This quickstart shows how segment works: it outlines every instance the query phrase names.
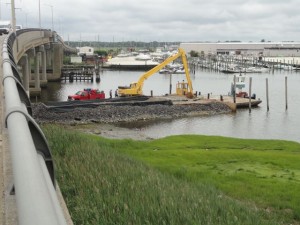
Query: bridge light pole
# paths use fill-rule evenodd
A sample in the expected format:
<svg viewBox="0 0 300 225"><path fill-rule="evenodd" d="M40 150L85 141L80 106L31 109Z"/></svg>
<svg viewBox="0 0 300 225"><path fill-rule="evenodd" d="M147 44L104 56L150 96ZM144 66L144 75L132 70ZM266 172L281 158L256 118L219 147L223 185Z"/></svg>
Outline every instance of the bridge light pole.
<svg viewBox="0 0 300 225"><path fill-rule="evenodd" d="M41 30L41 9L40 0L39 1L39 27Z"/></svg>
<svg viewBox="0 0 300 225"><path fill-rule="evenodd" d="M14 0L11 0L11 17L12 17L11 19L13 31L15 34L16 30L16 24L15 9L15 4Z"/></svg>
<svg viewBox="0 0 300 225"><path fill-rule="evenodd" d="M28 14L30 14L30 12L28 13L29 12L25 12L25 23L26 27L24 28L28 28Z"/></svg>

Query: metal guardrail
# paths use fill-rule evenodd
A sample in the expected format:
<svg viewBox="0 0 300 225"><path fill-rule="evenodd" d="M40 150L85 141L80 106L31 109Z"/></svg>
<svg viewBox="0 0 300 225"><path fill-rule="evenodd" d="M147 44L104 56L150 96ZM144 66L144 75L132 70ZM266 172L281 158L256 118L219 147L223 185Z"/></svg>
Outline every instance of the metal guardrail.
<svg viewBox="0 0 300 225"><path fill-rule="evenodd" d="M55 189L55 183L54 168L50 151L45 136L37 124L32 117L31 103L21 83L21 79L14 58L12 49L15 38L15 34L11 33L5 40L3 44L2 54L3 60L3 81L5 105L6 110L5 123L8 131L9 143L9 147L11 152L14 180L14 188L16 199L18 218L18 224L23 225L66 225L67 223L57 197Z"/></svg>

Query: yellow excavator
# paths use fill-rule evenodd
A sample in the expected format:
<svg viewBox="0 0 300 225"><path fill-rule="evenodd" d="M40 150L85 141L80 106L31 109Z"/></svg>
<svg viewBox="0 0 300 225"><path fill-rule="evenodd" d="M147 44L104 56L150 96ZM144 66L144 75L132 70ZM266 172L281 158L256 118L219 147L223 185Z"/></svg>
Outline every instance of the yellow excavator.
<svg viewBox="0 0 300 225"><path fill-rule="evenodd" d="M156 66L142 75L139 79L138 82L131 83L130 86L119 86L118 89L118 93L120 97L129 96L134 96L143 95L143 90L142 92L143 85L145 80L151 76L156 73L170 63L180 57L181 57L186 76L187 82L178 82L176 85L176 94L179 95L184 95L190 98L193 98L193 90L192 83L190 77L185 51L183 49L179 48L177 53L169 57L164 61L160 64Z"/></svg>

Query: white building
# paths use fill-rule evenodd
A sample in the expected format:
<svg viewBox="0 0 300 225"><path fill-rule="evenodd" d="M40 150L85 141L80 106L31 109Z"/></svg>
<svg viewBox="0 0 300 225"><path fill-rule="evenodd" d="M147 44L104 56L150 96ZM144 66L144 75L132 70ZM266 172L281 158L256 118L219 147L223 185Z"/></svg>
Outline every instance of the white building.
<svg viewBox="0 0 300 225"><path fill-rule="evenodd" d="M90 56L94 55L94 48L86 46L82 47L78 47L77 49L78 51L78 55L83 55L85 54L86 56Z"/></svg>
<svg viewBox="0 0 300 225"><path fill-rule="evenodd" d="M82 63L82 57L78 56L71 56L71 63Z"/></svg>
<svg viewBox="0 0 300 225"><path fill-rule="evenodd" d="M300 42L260 42L256 43L252 42L219 42L217 43L181 43L180 46L182 48L188 53L192 51L196 51L200 54L206 54L204 55L213 54L239 54L247 56L259 56L261 55L269 57L276 57L280 56L291 57L295 57L300 56Z"/></svg>

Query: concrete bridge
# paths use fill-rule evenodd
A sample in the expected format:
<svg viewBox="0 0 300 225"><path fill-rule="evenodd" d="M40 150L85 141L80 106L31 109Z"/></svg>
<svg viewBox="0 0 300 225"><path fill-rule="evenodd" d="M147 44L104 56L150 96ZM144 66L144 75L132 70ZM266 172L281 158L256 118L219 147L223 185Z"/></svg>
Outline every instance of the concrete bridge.
<svg viewBox="0 0 300 225"><path fill-rule="evenodd" d="M46 86L48 81L52 81L59 80L61 76L61 70L63 63L63 54L76 53L76 49L68 47L58 35L50 30L30 29L17 30L12 49L16 65L21 67L20 73L22 74L22 80L25 91L31 95L39 95L42 87Z"/></svg>
<svg viewBox="0 0 300 225"><path fill-rule="evenodd" d="M14 225L18 224L27 225L59 225L72 224L71 220L55 179L55 173L50 150L48 146L47 141L42 131L32 117L31 103L29 98L29 94L36 93L40 91L42 85L46 85L49 80L55 80L60 79L63 59L63 54L67 52L75 52L75 50L67 46L57 34L49 30L35 29L25 29L4 36L0 36L0 40L2 53L0 57L2 64L0 71L1 82L0 89L0 113L1 117L0 124L0 190L1 194L0 199L0 225Z"/></svg>

